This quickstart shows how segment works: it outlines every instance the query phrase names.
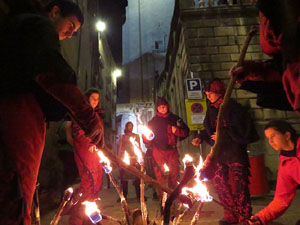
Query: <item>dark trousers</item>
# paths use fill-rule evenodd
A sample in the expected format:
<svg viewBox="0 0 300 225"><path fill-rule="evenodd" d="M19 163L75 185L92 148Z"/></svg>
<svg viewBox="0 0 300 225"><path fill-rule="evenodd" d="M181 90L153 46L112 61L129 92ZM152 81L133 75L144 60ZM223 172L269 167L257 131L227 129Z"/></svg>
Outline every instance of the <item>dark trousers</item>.
<svg viewBox="0 0 300 225"><path fill-rule="evenodd" d="M226 164L216 163L216 169L215 176L213 180L214 188L218 195L221 202L225 205L237 210L246 217L250 217L252 213L252 209L251 205L250 194L248 186L249 182L248 180L249 172L248 167L240 163L234 163ZM238 217L232 213L224 209L224 218L231 222L243 222L243 217Z"/></svg>
<svg viewBox="0 0 300 225"><path fill-rule="evenodd" d="M165 150L161 150L157 149L154 145L153 150L153 157L156 163L156 166L154 167L155 173L157 180L161 183L165 183L162 171L164 171L164 163L165 165L166 163L170 170L170 173L168 177L168 186L171 188L175 188L179 179L180 174L179 176L180 167L179 169L180 164L179 159L179 155L177 149ZM162 191L159 193L162 194Z"/></svg>
<svg viewBox="0 0 300 225"><path fill-rule="evenodd" d="M125 176L126 172L124 170L120 170L120 172L121 184L124 197L127 198L128 192L128 180L126 178L126 174ZM133 182L133 184L135 188L136 195L139 199L140 195L140 179L135 179Z"/></svg>

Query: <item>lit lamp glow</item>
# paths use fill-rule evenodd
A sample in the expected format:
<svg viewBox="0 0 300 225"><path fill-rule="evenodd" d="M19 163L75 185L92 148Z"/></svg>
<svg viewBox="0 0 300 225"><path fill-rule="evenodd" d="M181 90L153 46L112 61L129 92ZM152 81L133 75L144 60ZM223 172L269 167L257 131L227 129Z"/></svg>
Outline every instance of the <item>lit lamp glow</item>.
<svg viewBox="0 0 300 225"><path fill-rule="evenodd" d="M115 69L112 73L114 83L116 84L117 82L117 78L121 76L122 75L122 71L119 69Z"/></svg>
<svg viewBox="0 0 300 225"><path fill-rule="evenodd" d="M106 28L106 24L102 21L99 20L96 24L96 28L98 31L103 32Z"/></svg>

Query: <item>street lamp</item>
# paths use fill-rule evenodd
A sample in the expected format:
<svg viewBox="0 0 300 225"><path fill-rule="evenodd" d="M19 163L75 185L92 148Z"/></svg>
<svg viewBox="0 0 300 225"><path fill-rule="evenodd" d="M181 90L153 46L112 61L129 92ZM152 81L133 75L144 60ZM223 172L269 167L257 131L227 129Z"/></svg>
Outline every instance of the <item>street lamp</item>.
<svg viewBox="0 0 300 225"><path fill-rule="evenodd" d="M117 78L121 76L122 74L121 70L120 69L116 69L112 72L114 73L112 74L114 78Z"/></svg>
<svg viewBox="0 0 300 225"><path fill-rule="evenodd" d="M121 76L122 75L122 71L119 69L115 69L112 74L115 85L116 85L117 81L117 78Z"/></svg>
<svg viewBox="0 0 300 225"><path fill-rule="evenodd" d="M96 28L99 32L103 32L106 28L106 25L103 21L99 20L96 24Z"/></svg>

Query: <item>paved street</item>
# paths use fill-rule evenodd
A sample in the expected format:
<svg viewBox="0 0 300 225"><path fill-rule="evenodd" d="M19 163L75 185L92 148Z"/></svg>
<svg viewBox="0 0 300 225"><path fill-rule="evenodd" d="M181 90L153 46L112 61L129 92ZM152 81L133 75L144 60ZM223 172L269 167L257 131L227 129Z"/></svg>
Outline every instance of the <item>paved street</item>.
<svg viewBox="0 0 300 225"><path fill-rule="evenodd" d="M113 187L109 189L103 189L100 194L101 202L101 207L100 209L103 214L111 216L119 219L123 217L123 213L122 211L121 204L116 202L118 197L117 193ZM200 214L200 218L197 223L199 225L217 225L219 220L223 217L223 210L220 206L215 203L211 202L212 203L205 203ZM274 225L295 225L296 221L300 218L300 190L299 190L291 206L288 210L282 217L275 221L269 224ZM252 202L255 213L256 212L267 205L272 199L274 191L271 191L268 195L252 198ZM152 199L152 190L149 188L146 192L146 196L148 196L147 206L149 211L150 219L153 219L159 209L159 201ZM139 207L139 201L135 197L134 189L133 186L129 184L129 189L128 204L131 210ZM42 212L41 219L42 217L42 225L49 224L52 218L55 213L56 209L51 209L46 212ZM194 206L192 210L184 217L182 224L189 224L194 213L196 207ZM66 216L61 219L59 225L68 225L68 217ZM103 219L102 224L105 225L116 224L116 223L105 221ZM216 197L214 193L211 194ZM41 202L41 204L47 204L42 202ZM105 183L103 187L106 187Z"/></svg>

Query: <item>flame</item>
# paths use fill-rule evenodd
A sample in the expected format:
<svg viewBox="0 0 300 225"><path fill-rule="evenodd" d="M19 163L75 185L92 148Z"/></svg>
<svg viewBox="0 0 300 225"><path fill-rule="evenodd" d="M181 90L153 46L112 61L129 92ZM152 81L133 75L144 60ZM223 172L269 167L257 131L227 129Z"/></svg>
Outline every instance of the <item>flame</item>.
<svg viewBox="0 0 300 225"><path fill-rule="evenodd" d="M193 158L188 154L186 154L183 159L184 160L182 160L184 164L184 168L185 168L187 163L189 163L193 162Z"/></svg>
<svg viewBox="0 0 300 225"><path fill-rule="evenodd" d="M109 159L104 155L102 151L98 151L97 153L100 158L100 162L103 166L105 170L106 173L108 173L112 171L112 167L111 167Z"/></svg>
<svg viewBox="0 0 300 225"><path fill-rule="evenodd" d="M204 202L208 202L212 201L212 197L209 194L205 185L199 179L195 179L196 183L196 184L193 188L185 187L182 189L182 193L183 195L187 195L192 194L197 200L198 201Z"/></svg>
<svg viewBox="0 0 300 225"><path fill-rule="evenodd" d="M145 136L147 140L152 140L154 138L154 134L147 126L143 125L138 125L138 130Z"/></svg>
<svg viewBox="0 0 300 225"><path fill-rule="evenodd" d="M128 154L126 150L124 153L124 157L123 162L125 162L128 166L130 163L130 159Z"/></svg>
<svg viewBox="0 0 300 225"><path fill-rule="evenodd" d="M97 204L94 202L85 201L81 204L83 204L87 207L85 207L85 211L86 215L90 216L91 214L96 213L94 212L100 213L100 209L99 211Z"/></svg>
<svg viewBox="0 0 300 225"><path fill-rule="evenodd" d="M166 163L162 166L164 166L164 170L165 172L169 172L170 171L169 168Z"/></svg>
<svg viewBox="0 0 300 225"><path fill-rule="evenodd" d="M198 201L207 202L212 201L212 197L210 196L206 187L203 181L208 181L206 180L201 180L199 170L203 167L204 163L202 158L200 155L199 163L196 168L194 165L194 167L196 171L196 178L194 179L196 183L193 188L186 187L182 188L182 194L184 195L188 195L192 194L197 200ZM190 156L186 154L183 160L184 163L191 162L193 161L193 158Z"/></svg>
<svg viewBox="0 0 300 225"><path fill-rule="evenodd" d="M199 180L200 178L200 169L203 167L204 163L202 158L200 154L199 163L197 166L196 168L195 166L195 172L196 170L195 175Z"/></svg>
<svg viewBox="0 0 300 225"><path fill-rule="evenodd" d="M138 159L138 163L141 164L142 160L142 153L140 148L139 147L138 141L137 143L135 140L135 138L131 137L130 136L130 141L132 144L134 148L134 152L136 155Z"/></svg>
<svg viewBox="0 0 300 225"><path fill-rule="evenodd" d="M73 188L71 187L70 186L67 190L68 192L73 193Z"/></svg>

